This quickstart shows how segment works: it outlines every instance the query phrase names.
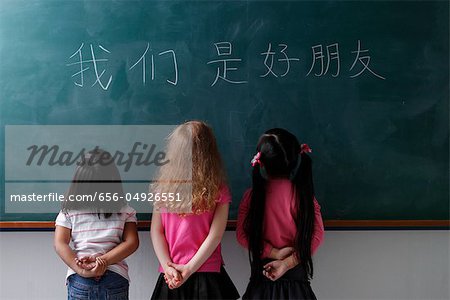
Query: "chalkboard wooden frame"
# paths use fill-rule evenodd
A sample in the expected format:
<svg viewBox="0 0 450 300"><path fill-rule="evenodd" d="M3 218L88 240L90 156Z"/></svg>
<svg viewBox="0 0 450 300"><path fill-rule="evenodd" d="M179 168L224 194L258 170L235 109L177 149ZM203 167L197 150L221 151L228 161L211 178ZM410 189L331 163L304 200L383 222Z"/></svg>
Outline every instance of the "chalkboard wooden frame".
<svg viewBox="0 0 450 300"><path fill-rule="evenodd" d="M422 230L450 230L450 220L324 220L324 225L326 230L388 230L392 229L401 230L409 230L413 229ZM0 231L52 231L55 225L53 221L44 221L12 222L0 222ZM151 225L151 221L138 221L138 227L139 231L148 231ZM237 220L229 220L227 224L227 231L233 231L236 229Z"/></svg>

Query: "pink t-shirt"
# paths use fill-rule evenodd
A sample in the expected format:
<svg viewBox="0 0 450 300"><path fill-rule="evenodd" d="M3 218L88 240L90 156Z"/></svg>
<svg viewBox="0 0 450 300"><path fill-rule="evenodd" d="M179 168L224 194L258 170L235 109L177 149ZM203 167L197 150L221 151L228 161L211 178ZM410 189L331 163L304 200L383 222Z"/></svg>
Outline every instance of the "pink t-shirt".
<svg viewBox="0 0 450 300"><path fill-rule="evenodd" d="M294 247L297 228L295 222L296 213L295 210L295 195L293 190L291 181L284 179L274 179L268 181L266 192L266 200L263 229L264 245L262 258L267 258L273 246L278 249L290 246ZM251 188L245 192L239 208L237 227L236 231L238 242L243 246L248 248L248 241L244 231L243 224L248 213L251 197ZM324 227L319 205L316 199L314 199L315 218L314 229L311 244L311 253L314 254L323 240L324 232Z"/></svg>
<svg viewBox="0 0 450 300"><path fill-rule="evenodd" d="M161 213L161 219L169 249L169 254L173 262L177 264L187 264L196 253L208 235L210 230L214 215L214 210L200 214L193 214L181 216L175 213ZM221 246L220 243L212 254L198 270L197 272L220 272L221 265L223 265L223 261L221 253ZM231 203L231 196L228 187L222 186L219 196L216 202L219 204ZM164 272L160 265L159 271Z"/></svg>

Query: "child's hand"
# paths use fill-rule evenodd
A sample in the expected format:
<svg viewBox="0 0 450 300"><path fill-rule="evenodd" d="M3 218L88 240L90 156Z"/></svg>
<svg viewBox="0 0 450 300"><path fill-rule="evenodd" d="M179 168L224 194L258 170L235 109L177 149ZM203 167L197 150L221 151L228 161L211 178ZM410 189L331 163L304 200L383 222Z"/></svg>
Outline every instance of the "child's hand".
<svg viewBox="0 0 450 300"><path fill-rule="evenodd" d="M79 275L86 278L90 278L95 277L95 279L99 280L100 278L105 272L107 268L107 262L103 259L99 257L97 257L95 261L95 265L93 269L88 270L81 268Z"/></svg>
<svg viewBox="0 0 450 300"><path fill-rule="evenodd" d="M192 273L188 265L177 264L171 263L173 262L168 262L167 264L168 266L173 268L181 275L181 279L178 281L172 280L171 284L172 286L172 288L177 288L184 284L192 274Z"/></svg>
<svg viewBox="0 0 450 300"><path fill-rule="evenodd" d="M164 277L166 283L169 287L170 289L174 289L181 279L182 278L181 274L177 270L172 267L167 267L165 272Z"/></svg>
<svg viewBox="0 0 450 300"><path fill-rule="evenodd" d="M76 264L80 267L87 270L90 270L94 268L96 264L96 257L94 256L83 256L79 258L77 257L75 258Z"/></svg>
<svg viewBox="0 0 450 300"><path fill-rule="evenodd" d="M263 275L267 277L269 279L273 281L275 281L284 275L289 269L289 268L286 262L282 260L276 260L264 265Z"/></svg>
<svg viewBox="0 0 450 300"><path fill-rule="evenodd" d="M282 260L291 255L295 250L293 247L285 247L280 249L276 248L272 248L270 255L270 258L272 258L276 260Z"/></svg>

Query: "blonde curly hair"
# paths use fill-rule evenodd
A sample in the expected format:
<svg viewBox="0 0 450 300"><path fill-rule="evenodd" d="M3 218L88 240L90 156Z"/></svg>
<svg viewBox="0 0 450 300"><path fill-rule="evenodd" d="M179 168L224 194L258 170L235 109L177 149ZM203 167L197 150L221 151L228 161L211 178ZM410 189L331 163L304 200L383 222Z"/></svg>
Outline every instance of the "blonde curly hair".
<svg viewBox="0 0 450 300"><path fill-rule="evenodd" d="M151 187L152 192L169 193L179 193L182 198L180 202L158 202L155 206L156 209L165 208L171 212L176 212L180 214L200 214L214 209L219 196L221 186L227 183L223 163L217 145L213 130L206 123L199 121L189 121L176 127L167 140L166 156L169 162L161 167L156 181Z"/></svg>

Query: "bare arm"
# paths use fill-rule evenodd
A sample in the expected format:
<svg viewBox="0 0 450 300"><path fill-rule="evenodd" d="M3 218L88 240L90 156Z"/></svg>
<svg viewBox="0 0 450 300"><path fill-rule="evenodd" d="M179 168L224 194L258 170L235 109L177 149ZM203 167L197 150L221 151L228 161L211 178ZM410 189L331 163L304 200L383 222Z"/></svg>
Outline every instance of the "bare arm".
<svg viewBox="0 0 450 300"><path fill-rule="evenodd" d="M191 275L197 271L212 254L218 246L221 240L226 227L227 219L228 217L229 203L220 203L215 206L214 218L207 236L196 253L187 264L183 265L169 262L168 265L178 271L181 276L180 280L176 281L173 280L168 282L170 288L176 288L182 285Z"/></svg>
<svg viewBox="0 0 450 300"><path fill-rule="evenodd" d="M212 254L218 246L221 241L226 227L228 215L229 207L229 203L218 203L215 209L214 218L209 232L206 238L196 253L192 258L187 265L187 267L191 274L197 271L203 264Z"/></svg>
<svg viewBox="0 0 450 300"><path fill-rule="evenodd" d="M170 257L169 252L167 241L165 237L164 230L161 221L161 216L159 212L153 211L152 217L151 228L151 238L154 249L160 263L160 264L166 273L168 267L168 263L172 261Z"/></svg>
<svg viewBox="0 0 450 300"><path fill-rule="evenodd" d="M268 263L263 267L263 275L267 277L269 279L273 281L277 280L281 277L289 270L293 268L297 265L298 265L298 261L296 258L296 254L294 253L289 256L281 260L275 260Z"/></svg>
<svg viewBox="0 0 450 300"><path fill-rule="evenodd" d="M61 226L57 225L55 229L54 244L54 248L56 252L68 267L69 267L77 273L80 274L83 269L77 265L76 260L76 255L72 249L69 245L71 237L71 229Z"/></svg>
<svg viewBox="0 0 450 300"><path fill-rule="evenodd" d="M91 270L87 270L77 265L76 260L76 255L70 247L69 245L71 237L71 229L61 226L57 225L55 229L54 246L56 252L67 265L79 275L86 278L93 277L98 277L104 274L107 267L106 263L103 259L99 258L96 259L96 265Z"/></svg>
<svg viewBox="0 0 450 300"><path fill-rule="evenodd" d="M122 238L122 242L114 248L105 254L99 257L106 261L107 265L115 264L123 260L130 255L136 251L139 246L139 240L137 232L137 228L136 223L132 222L126 222L124 228Z"/></svg>

